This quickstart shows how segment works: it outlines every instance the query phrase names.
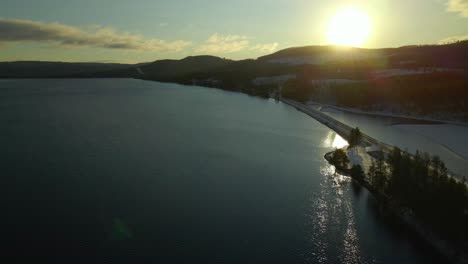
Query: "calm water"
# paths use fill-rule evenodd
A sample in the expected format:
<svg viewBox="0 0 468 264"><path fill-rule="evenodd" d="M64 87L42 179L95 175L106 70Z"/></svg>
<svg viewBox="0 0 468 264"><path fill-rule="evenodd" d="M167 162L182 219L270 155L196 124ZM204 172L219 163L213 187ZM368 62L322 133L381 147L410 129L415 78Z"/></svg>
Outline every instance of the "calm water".
<svg viewBox="0 0 468 264"><path fill-rule="evenodd" d="M42 256L65 263L75 260L109 260L113 263L411 263L431 263L435 259L401 228L379 215L369 194L347 178L333 176L333 171L322 156L343 142L332 131L291 107L276 102L213 89L131 80L101 80L0 80L0 157L2 172L2 215L1 219L3 254L21 258Z"/></svg>

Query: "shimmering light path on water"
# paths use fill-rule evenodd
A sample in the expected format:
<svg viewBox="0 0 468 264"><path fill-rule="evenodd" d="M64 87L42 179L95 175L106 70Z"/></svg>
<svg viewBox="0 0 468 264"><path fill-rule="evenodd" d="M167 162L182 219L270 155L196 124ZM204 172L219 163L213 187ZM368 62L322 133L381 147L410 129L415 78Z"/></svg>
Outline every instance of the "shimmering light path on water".
<svg viewBox="0 0 468 264"><path fill-rule="evenodd" d="M20 258L40 256L64 263L81 258L89 262L136 263L146 262L157 263L430 263L434 259L401 229L379 215L367 191L355 185L347 177L338 177L323 158L324 154L345 143L330 130L309 117L282 103L214 89L132 80L102 80L0 80L0 147L4 211L1 218L3 251Z"/></svg>

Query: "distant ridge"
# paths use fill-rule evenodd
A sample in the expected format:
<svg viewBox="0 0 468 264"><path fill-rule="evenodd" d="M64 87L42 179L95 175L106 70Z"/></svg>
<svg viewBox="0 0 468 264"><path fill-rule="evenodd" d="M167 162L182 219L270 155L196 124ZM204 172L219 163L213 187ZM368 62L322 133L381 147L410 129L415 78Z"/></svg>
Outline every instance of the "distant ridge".
<svg viewBox="0 0 468 264"><path fill-rule="evenodd" d="M130 64L108 63L80 62L62 62L40 61L18 61L14 62L0 62L0 78L56 78L78 76L94 75L97 72L109 71L121 69L126 69L132 66Z"/></svg>
<svg viewBox="0 0 468 264"><path fill-rule="evenodd" d="M182 75L188 75L196 73L223 71L226 67L233 66L228 70L233 71L236 65L251 67L261 71L259 67L269 67L260 64L269 63L282 63L299 65L331 63L341 60L354 60L358 63L363 60L385 60L388 67L396 67L406 62L407 66L425 66L429 65L441 67L459 68L468 69L468 40L454 43L439 45L412 45L395 48L369 49L350 47L330 46L308 46L287 48L268 55L262 56L255 60L253 59L238 61L226 59L208 55L194 56L189 56L180 60L159 60L147 63L133 64L82 62L25 61L5 62L0 62L0 78L28 78L55 77L59 78L72 77L130 77L139 78L141 73L134 68L139 67L145 74L147 79L153 79L170 80ZM301 60L293 60L301 57Z"/></svg>

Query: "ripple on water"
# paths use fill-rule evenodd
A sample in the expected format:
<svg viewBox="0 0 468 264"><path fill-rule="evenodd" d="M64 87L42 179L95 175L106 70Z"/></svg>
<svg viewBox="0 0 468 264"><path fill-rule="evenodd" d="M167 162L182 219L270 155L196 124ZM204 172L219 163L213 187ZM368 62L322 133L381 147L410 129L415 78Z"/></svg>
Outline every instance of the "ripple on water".
<svg viewBox="0 0 468 264"><path fill-rule="evenodd" d="M346 197L351 182L351 178L337 174L334 167L330 165L326 165L321 168L321 180L319 193L316 193L309 198L310 205L308 215L308 221L307 225L309 233L309 241L311 244L311 251L308 255L307 260L313 263L363 263L356 226L351 200Z"/></svg>

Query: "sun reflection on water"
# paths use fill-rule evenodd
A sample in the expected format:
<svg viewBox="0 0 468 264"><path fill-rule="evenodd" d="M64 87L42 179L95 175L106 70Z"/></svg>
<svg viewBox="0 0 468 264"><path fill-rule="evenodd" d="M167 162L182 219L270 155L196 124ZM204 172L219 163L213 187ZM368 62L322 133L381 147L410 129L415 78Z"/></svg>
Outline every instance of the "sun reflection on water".
<svg viewBox="0 0 468 264"><path fill-rule="evenodd" d="M348 145L349 145L348 142L339 135L336 133L332 131L330 131L327 135L323 142L324 147L335 148L342 148Z"/></svg>
<svg viewBox="0 0 468 264"><path fill-rule="evenodd" d="M309 198L310 206L310 210L307 214L308 217L309 237L311 245L311 250L305 259L312 263L369 263L362 258L356 226L354 211L352 202L349 195L351 178L338 174L333 166L326 163L320 169L321 176L320 191L313 193ZM347 142L334 133L330 133L327 137L324 142L329 147L346 146ZM340 141L346 143L344 146Z"/></svg>

